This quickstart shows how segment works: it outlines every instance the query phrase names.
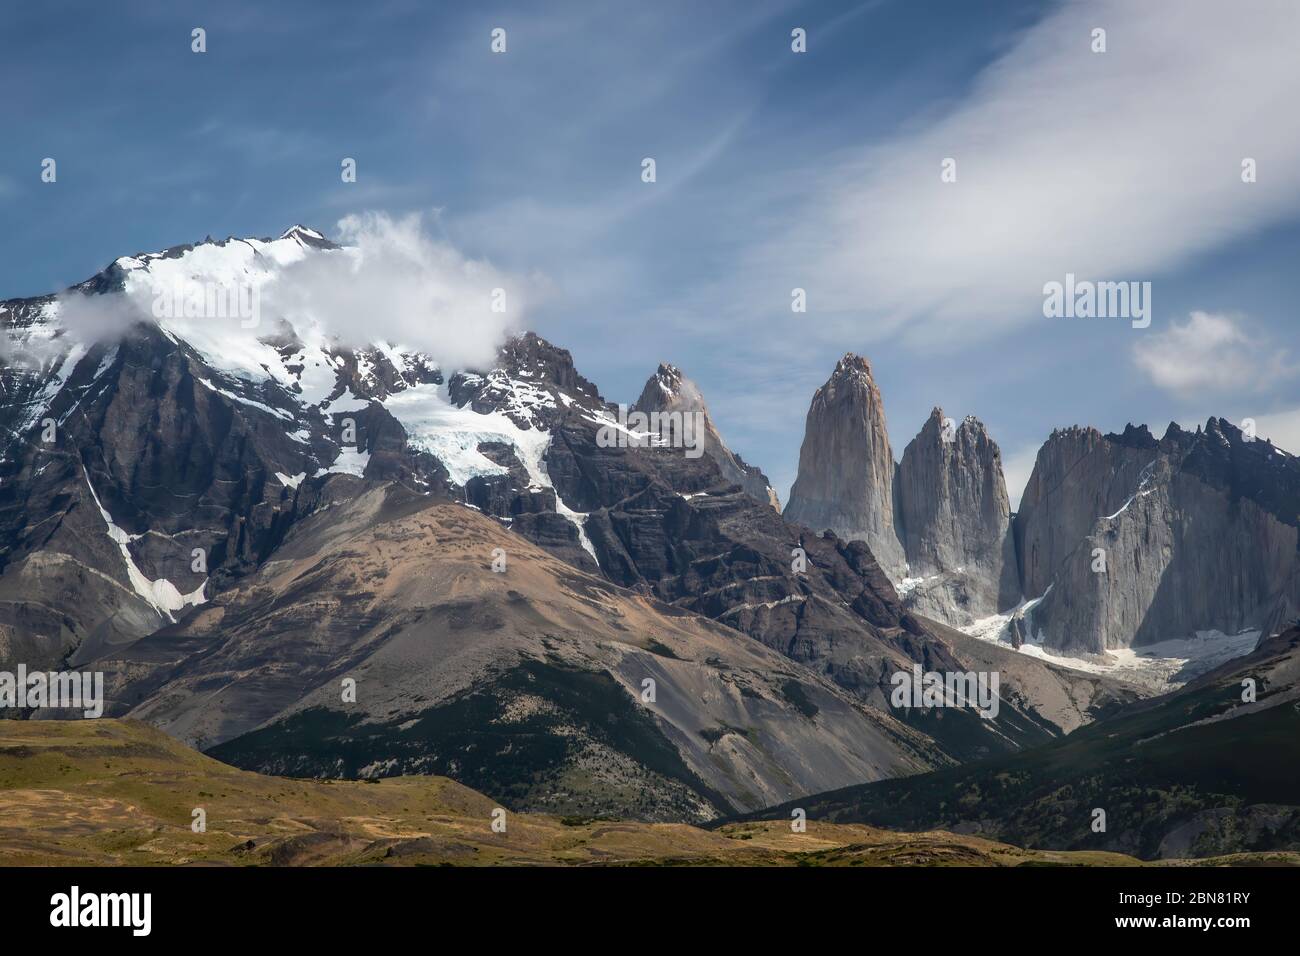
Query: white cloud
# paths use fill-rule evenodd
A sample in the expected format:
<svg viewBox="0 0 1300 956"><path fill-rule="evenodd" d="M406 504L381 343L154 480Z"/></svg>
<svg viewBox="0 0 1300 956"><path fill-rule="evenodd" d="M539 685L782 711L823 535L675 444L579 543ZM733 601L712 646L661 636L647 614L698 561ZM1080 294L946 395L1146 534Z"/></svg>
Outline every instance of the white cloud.
<svg viewBox="0 0 1300 956"><path fill-rule="evenodd" d="M72 337L86 344L109 341L122 336L134 323L153 320L146 303L127 296L112 294L107 295L89 294L71 290L56 296L58 322Z"/></svg>
<svg viewBox="0 0 1300 956"><path fill-rule="evenodd" d="M1129 0L1067 4L1027 31L1009 52L980 75L970 94L945 115L853 157L824 178L789 233L762 248L754 269L808 289L830 338L905 335L913 342L950 341L1042 317L1042 285L1072 272L1083 280L1149 280L1196 255L1300 212L1300 124L1285 121L1300 100L1300 5L1290 0L1244 0L1227 12L1218 0L1135 3ZM1245 156L1258 161L1259 182L1243 184L1240 166ZM941 160L957 159L957 182L940 182ZM1091 31L1106 28L1108 53L1091 52ZM1157 283L1154 320L1161 323Z"/></svg>
<svg viewBox="0 0 1300 956"><path fill-rule="evenodd" d="M1141 337L1133 348L1133 359L1156 386L1181 396L1192 397L1204 392L1257 391L1277 385L1280 378L1289 374L1287 352L1242 330L1237 319L1224 315L1196 311L1182 324L1171 324L1165 332Z"/></svg>
<svg viewBox="0 0 1300 956"><path fill-rule="evenodd" d="M396 219L380 212L345 217L337 226L341 239L352 251L343 263L336 256L309 256L282 269L277 278L262 291L262 308L293 320L305 315L346 344L357 346L386 341L421 349L449 368L489 366L506 336L522 328L522 318L547 288L542 277L509 275L485 261L468 258L448 242L430 237L419 214ZM492 310L496 289L504 290L504 312Z"/></svg>
<svg viewBox="0 0 1300 956"><path fill-rule="evenodd" d="M431 237L418 213L396 219L384 213L370 212L346 217L337 224L344 251L312 254L282 264L260 277L246 271L247 246L238 242L227 247L205 246L202 261L187 265L186 282L233 288L236 281L256 281L261 318L286 319L300 334L313 329L339 345L359 347L385 342L426 352L446 369L490 367L506 337L522 329L528 312L549 288L544 277L513 274L467 256L449 242ZM117 338L135 322L154 321L153 307L159 290L171 290L168 276L158 286L146 281L128 287L127 294L86 295L74 290L58 296L58 322L74 337L86 343ZM199 319L196 326L181 331L188 337L201 330L216 331L206 345L220 354L246 353L270 327L264 323L246 329L238 322L214 323Z"/></svg>

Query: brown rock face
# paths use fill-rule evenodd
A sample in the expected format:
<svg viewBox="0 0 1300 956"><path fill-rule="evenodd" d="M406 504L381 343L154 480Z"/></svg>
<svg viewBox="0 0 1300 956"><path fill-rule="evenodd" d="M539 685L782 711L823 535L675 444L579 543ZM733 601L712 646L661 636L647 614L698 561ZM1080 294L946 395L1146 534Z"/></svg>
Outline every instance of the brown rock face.
<svg viewBox="0 0 1300 956"><path fill-rule="evenodd" d="M799 469L785 513L787 518L816 530L832 529L840 538L864 540L883 569L894 579L902 578L907 563L896 527L894 500L895 463L889 440L881 396L867 360L848 352L838 363L829 380L815 393L807 417L805 435L800 454Z"/></svg>
<svg viewBox="0 0 1300 956"><path fill-rule="evenodd" d="M660 412L689 414L700 413L703 423L703 451L716 463L724 478L740 486L751 497L780 511L780 504L776 493L761 470L748 464L725 445L709 414L700 389L675 366L661 363L655 374L647 382L634 407L638 411L647 413Z"/></svg>
<svg viewBox="0 0 1300 956"><path fill-rule="evenodd" d="M1020 593L1009 506L998 448L979 421L969 416L959 426L936 407L920 432L905 449L895 485L898 516L910 572L902 587L913 608L951 623L962 623L1012 607L1019 601Z"/></svg>
<svg viewBox="0 0 1300 956"><path fill-rule="evenodd" d="M592 804L648 820L697 820L793 798L802 793L929 769L943 762L919 733L766 645L722 624L668 606L571 567L473 509L384 483L302 519L268 563L190 618L103 659L112 712L129 714L206 748L237 767L307 776L377 777L448 770L510 796L519 807L573 814ZM335 690L343 673L366 691L345 706ZM503 574L487 570L493 549L508 549L510 564ZM656 707L641 708L640 693L647 677L657 686ZM362 746L348 744L361 721L367 728Z"/></svg>

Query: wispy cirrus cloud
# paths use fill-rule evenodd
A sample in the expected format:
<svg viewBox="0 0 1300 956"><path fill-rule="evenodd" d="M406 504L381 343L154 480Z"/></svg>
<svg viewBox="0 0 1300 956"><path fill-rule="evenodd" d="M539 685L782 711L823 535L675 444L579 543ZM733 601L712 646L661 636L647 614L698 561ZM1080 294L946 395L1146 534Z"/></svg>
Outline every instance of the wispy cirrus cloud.
<svg viewBox="0 0 1300 956"><path fill-rule="evenodd" d="M1069 3L1025 32L1008 52L977 77L969 94L941 115L846 157L820 178L792 227L755 251L756 270L789 286L805 286L823 319L818 327L831 337L903 335L914 345L955 342L1041 318L1042 285L1069 272L1090 279L1149 279L1192 258L1300 213L1300 124L1278 121L1300 101L1300 64L1293 42L1300 29L1300 6L1286 0L1246 0L1227 15L1215 1ZM1244 184L1240 165L1247 156L1258 162L1258 182ZM956 159L957 182L941 183L940 166L944 158ZM1106 29L1107 53L1091 50L1093 29Z"/></svg>

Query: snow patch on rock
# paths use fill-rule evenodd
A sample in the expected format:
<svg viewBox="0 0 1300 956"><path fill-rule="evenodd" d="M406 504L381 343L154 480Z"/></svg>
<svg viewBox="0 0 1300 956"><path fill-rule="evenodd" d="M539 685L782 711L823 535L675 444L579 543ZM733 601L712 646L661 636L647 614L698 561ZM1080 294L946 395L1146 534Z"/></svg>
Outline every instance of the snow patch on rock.
<svg viewBox="0 0 1300 956"><path fill-rule="evenodd" d="M194 591L188 594L182 594L177 587L164 577L152 581L138 567L129 549L129 543L143 535L131 535L116 525L96 494L88 475L83 466L83 474L93 500L107 526L107 534L118 546L125 564L129 580L135 592L171 623L175 621L173 613L189 605L197 606L206 602L205 596L206 580Z"/></svg>
<svg viewBox="0 0 1300 956"><path fill-rule="evenodd" d="M1054 665L1094 674L1109 676L1151 688L1161 693L1172 691L1198 676L1229 660L1249 653L1257 646L1261 632L1257 629L1247 629L1233 635L1214 630L1201 630L1188 637L1163 641L1138 647L1113 648L1100 655L1070 656L1056 652L1045 645L1043 633L1032 628L1032 608L1044 598L1045 594L1008 612L983 618L958 629L972 637L1013 648L1014 619L1020 618L1024 637L1018 652Z"/></svg>

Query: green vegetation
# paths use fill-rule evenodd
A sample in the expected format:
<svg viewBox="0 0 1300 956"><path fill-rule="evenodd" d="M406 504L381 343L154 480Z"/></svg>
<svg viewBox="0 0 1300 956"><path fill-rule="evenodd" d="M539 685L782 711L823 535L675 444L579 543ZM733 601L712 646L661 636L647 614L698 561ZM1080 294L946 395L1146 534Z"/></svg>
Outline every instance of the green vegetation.
<svg viewBox="0 0 1300 956"><path fill-rule="evenodd" d="M213 748L208 752L219 760L257 772L352 779L365 776L425 773L448 775L511 806L578 814L586 810L581 791L562 803L549 796L558 787L569 793L600 784L574 774L573 769L590 748L625 754L638 770L635 786L659 792L656 800L680 802L684 795L725 812L732 809L726 798L709 788L687 766L644 709L609 675L534 661L529 661L414 718L372 723L340 711L311 709ZM654 803L647 804L648 816L654 817Z"/></svg>
<svg viewBox="0 0 1300 956"><path fill-rule="evenodd" d="M1092 724L1049 744L927 774L847 788L797 801L813 818L910 830L961 828L1021 846L1069 850L1106 849L1150 859L1168 855L1207 856L1243 851L1291 850L1300 848L1300 779L1292 759L1300 733L1300 715L1294 706L1280 705L1222 719L1224 713L1240 704L1240 686L1231 680L1138 705L1110 720ZM1093 831L1093 809L1106 811L1106 831ZM793 803L752 816L774 819L787 815Z"/></svg>
<svg viewBox="0 0 1300 956"><path fill-rule="evenodd" d="M1023 850L977 837L938 832L899 833L857 825L835 825L810 817L806 833L793 834L788 821L733 823L712 831L681 824L649 824L607 819L598 813L566 816L509 812L506 833L495 832L490 824L497 801L439 776L388 777L380 787L354 781L285 779L242 771L192 751L157 730L135 722L103 719L92 721L0 721L0 865L178 865L200 863L235 865L398 865L423 866L568 865L708 866L727 865L810 866L901 866L1136 865L1131 857L1102 852L1065 853ZM1271 854L1202 862L1294 864L1297 854ZM193 809L202 807L206 815L206 832L191 829Z"/></svg>

